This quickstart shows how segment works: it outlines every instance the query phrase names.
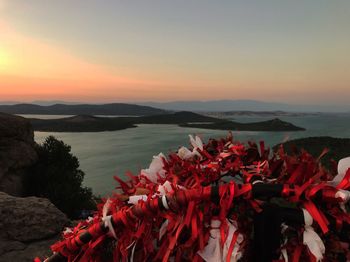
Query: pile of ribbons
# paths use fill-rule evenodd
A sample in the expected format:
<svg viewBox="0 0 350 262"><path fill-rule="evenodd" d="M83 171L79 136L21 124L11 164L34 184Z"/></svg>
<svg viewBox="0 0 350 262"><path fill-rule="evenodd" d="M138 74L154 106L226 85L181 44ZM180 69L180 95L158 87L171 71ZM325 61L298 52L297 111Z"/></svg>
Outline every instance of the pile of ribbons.
<svg viewBox="0 0 350 262"><path fill-rule="evenodd" d="M304 151L288 155L284 151L282 145L277 152L272 152L261 142L244 144L234 140L230 132L226 138L210 139L205 145L199 137L190 136L190 148L182 147L167 156L161 154L154 156L149 168L141 170L138 175L128 174L128 181L115 177L119 185L112 197L103 200L94 216L63 232L63 239L52 246L53 255L43 261L204 261L209 262L214 261L350 261L350 216L349 212L350 186L350 158L343 159L330 170L323 167L320 161L326 150L317 158ZM42 261L38 257L34 261Z"/></svg>

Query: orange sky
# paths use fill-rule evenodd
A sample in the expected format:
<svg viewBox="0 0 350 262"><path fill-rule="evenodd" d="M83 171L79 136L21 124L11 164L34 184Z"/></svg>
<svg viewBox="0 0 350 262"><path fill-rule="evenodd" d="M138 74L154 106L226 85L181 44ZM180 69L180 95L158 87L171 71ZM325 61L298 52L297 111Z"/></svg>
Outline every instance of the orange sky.
<svg viewBox="0 0 350 262"><path fill-rule="evenodd" d="M164 75L148 77L141 72L121 69L119 72L118 68L91 63L49 42L24 35L16 31L3 21L0 25L1 34L0 39L0 75L2 99L11 100L59 99L67 99L73 101L96 100L157 100L167 97L187 99L189 95L199 95L197 88L201 88L203 92L212 94L212 83L207 83L186 78L182 81ZM181 92L182 95L175 94Z"/></svg>
<svg viewBox="0 0 350 262"><path fill-rule="evenodd" d="M304 44L293 42L286 38L290 34L279 29L269 35L268 29L265 35L250 25L244 30L238 32L250 40L251 46L236 42L233 34L228 41L223 32L220 39L215 38L216 28L193 31L191 37L184 34L186 28L174 24L173 33L166 35L158 33L162 25L152 23L152 31L144 35L137 34L131 37L140 37L141 42L133 41L122 43L132 32L133 19L129 17L128 24L121 29L120 34L125 34L114 44L106 47L101 39L90 53L78 44L87 43L83 35L74 43L72 36L63 34L68 25L62 20L61 36L50 35L50 21L26 21L25 11L34 17L36 9L17 1L0 0L0 39L0 101L64 100L71 101L104 102L119 101L156 101L228 99L251 99L298 103L347 103L346 97L350 97L350 59L348 49L350 38L339 31L336 35L326 35L323 31L312 36L313 32L298 37L305 39ZM152 40L157 37L157 47L146 45ZM86 24L85 31L89 33L91 25ZM63 1L66 6L71 6L70 2ZM345 38L338 41L338 34ZM183 38L175 38L175 32ZM194 32L198 34L197 39L193 38ZM252 30L252 35L246 35ZM277 34L284 34L283 38ZM277 20L270 23L274 25ZM174 37L170 39L165 36Z"/></svg>
<svg viewBox="0 0 350 262"><path fill-rule="evenodd" d="M156 84L135 75L132 77L118 74L113 68L87 62L82 59L77 57L63 49L47 42L21 34L2 21L0 24L1 35L0 36L0 73L1 85L0 89L3 99L13 100L17 100L23 97L27 100L40 98L41 99L50 98L73 99L83 100L87 98L92 99L102 93L108 99L109 93L117 91L119 99L125 99L130 97L135 92L143 92L141 87Z"/></svg>

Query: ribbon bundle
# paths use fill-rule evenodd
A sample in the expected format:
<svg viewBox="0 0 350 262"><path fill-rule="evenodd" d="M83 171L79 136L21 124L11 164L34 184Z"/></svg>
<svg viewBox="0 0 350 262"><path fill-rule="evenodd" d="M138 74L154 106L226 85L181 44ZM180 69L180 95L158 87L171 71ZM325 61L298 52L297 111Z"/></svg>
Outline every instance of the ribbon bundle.
<svg viewBox="0 0 350 262"><path fill-rule="evenodd" d="M350 158L341 160L338 165L338 171L326 169L319 163L324 151L317 160L305 151L292 155L287 155L282 147L273 155L261 141L259 145L253 143L243 144L237 141L229 134L226 138L209 140L207 144L203 144L200 138L190 136L191 149L183 147L167 156L160 154L154 157L148 169L142 169L138 176L129 175L130 180L126 182L115 176L119 184L119 191L101 204L94 217L80 223L75 227L64 232L62 240L51 247L54 255L44 261L208 261L347 261L349 257L350 216L347 204L350 197Z"/></svg>

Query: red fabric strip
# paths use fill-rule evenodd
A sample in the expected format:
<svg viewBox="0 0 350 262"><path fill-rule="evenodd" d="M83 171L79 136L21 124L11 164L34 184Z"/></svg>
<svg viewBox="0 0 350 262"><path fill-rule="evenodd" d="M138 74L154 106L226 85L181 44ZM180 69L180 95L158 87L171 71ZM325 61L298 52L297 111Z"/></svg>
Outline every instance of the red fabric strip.
<svg viewBox="0 0 350 262"><path fill-rule="evenodd" d="M315 221L317 221L317 222L321 229L324 234L328 232L329 231L328 226L329 222L322 212L318 210L318 209L314 204L313 202L309 201L308 202L304 202L304 206L307 211L308 211Z"/></svg>
<svg viewBox="0 0 350 262"><path fill-rule="evenodd" d="M234 246L237 240L239 234L238 230L236 230L233 235L228 251L226 259L226 262L230 262L231 261L231 257L233 252Z"/></svg>
<svg viewBox="0 0 350 262"><path fill-rule="evenodd" d="M303 247L302 245L298 245L295 249L293 255L292 262L298 262L300 261L300 257L302 252Z"/></svg>
<svg viewBox="0 0 350 262"><path fill-rule="evenodd" d="M195 206L195 202L194 201L190 201L188 206L185 218L184 223L186 226L190 226L189 225L191 221L192 214Z"/></svg>

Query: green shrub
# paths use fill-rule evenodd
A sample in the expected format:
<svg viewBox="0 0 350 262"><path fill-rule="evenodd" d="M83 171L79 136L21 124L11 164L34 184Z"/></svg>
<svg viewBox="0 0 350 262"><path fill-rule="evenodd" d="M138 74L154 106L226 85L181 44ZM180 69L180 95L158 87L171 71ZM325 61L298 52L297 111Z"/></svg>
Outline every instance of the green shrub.
<svg viewBox="0 0 350 262"><path fill-rule="evenodd" d="M79 161L71 152L71 147L68 145L52 136L49 136L42 145L37 145L37 151L39 159L36 165L34 166L30 176L28 176L27 187L29 195L48 198L48 199L71 218L77 218L79 210L88 209L94 209L95 205L91 188L82 186L83 179L85 175L83 171L79 169Z"/></svg>

